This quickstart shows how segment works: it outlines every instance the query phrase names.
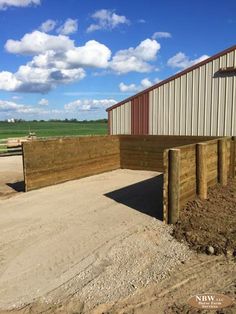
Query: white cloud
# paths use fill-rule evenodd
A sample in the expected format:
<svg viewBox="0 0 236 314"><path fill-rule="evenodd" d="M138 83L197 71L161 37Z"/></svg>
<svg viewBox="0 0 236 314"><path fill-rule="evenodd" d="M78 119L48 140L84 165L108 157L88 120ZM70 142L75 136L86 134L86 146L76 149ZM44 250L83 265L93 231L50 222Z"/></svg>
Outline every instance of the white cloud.
<svg viewBox="0 0 236 314"><path fill-rule="evenodd" d="M31 5L40 5L41 1L42 0L0 0L0 10L5 10L9 7L27 7Z"/></svg>
<svg viewBox="0 0 236 314"><path fill-rule="evenodd" d="M39 28L41 31L46 33L51 31L54 30L55 27L57 23L56 21L49 19L48 20L41 24L41 26Z"/></svg>
<svg viewBox="0 0 236 314"><path fill-rule="evenodd" d="M66 20L64 24L57 29L57 31L59 34L66 35L71 34L77 32L78 28L78 21L76 19L72 19L70 18Z"/></svg>
<svg viewBox="0 0 236 314"><path fill-rule="evenodd" d="M8 52L34 55L33 59L25 65L20 66L18 70L14 73L4 71L0 73L0 89L10 91L41 92L46 92L53 88L59 84L63 84L83 79L86 75L84 67L107 68L111 55L110 49L104 45L94 40L87 41L84 46L76 47L73 41L63 35L53 36L39 31L35 31L30 34L26 34L20 41L14 41L8 40L5 46Z"/></svg>
<svg viewBox="0 0 236 314"><path fill-rule="evenodd" d="M45 118L51 118L56 117L63 118L69 115L73 117L80 112L103 112L108 107L113 105L117 103L117 101L113 99L90 99L78 100L71 102L67 104L61 109L49 109L44 107L38 103L38 105L28 105L7 100L0 100L0 114L2 119L11 118L34 118L37 116Z"/></svg>
<svg viewBox="0 0 236 314"><path fill-rule="evenodd" d="M3 71L1 72L0 73L0 90L10 91L14 91L18 89L20 87L21 83L15 76L13 73L7 71Z"/></svg>
<svg viewBox="0 0 236 314"><path fill-rule="evenodd" d="M17 111L22 109L26 107L25 105L17 104L15 102L3 100L0 100L0 112L13 111Z"/></svg>
<svg viewBox="0 0 236 314"><path fill-rule="evenodd" d="M154 61L161 45L155 40L147 39L143 41L136 47L118 51L111 60L111 50L106 46L94 40L90 40L82 46L75 46L75 42L67 36L61 35L50 35L37 30L30 33L26 34L19 40L8 40L5 45L6 50L11 53L33 56L32 60L21 66L14 73L7 71L0 72L0 90L19 92L24 92L45 93L59 85L81 80L86 76L85 67L104 69L105 73L113 71L119 74L127 73L132 71L139 72L150 72L153 68L150 62Z"/></svg>
<svg viewBox="0 0 236 314"><path fill-rule="evenodd" d="M48 106L49 102L48 99L42 98L38 103L38 105L43 106Z"/></svg>
<svg viewBox="0 0 236 314"><path fill-rule="evenodd" d="M170 38L172 37L171 33L167 32L156 32L152 35L152 39L165 38Z"/></svg>
<svg viewBox="0 0 236 314"><path fill-rule="evenodd" d="M140 19L139 18L138 23L145 24L146 22L146 20L144 19Z"/></svg>
<svg viewBox="0 0 236 314"><path fill-rule="evenodd" d="M22 104L19 104L15 102L4 100L0 100L0 112L2 116L9 117L25 117L25 115L35 116L36 115L46 115L52 117L52 115L65 114L65 110L51 109L46 109L35 106Z"/></svg>
<svg viewBox="0 0 236 314"><path fill-rule="evenodd" d="M39 108L23 104L18 104L14 102L4 100L0 100L0 112L5 113L12 114L10 115L19 114L44 114L49 112L47 110L47 112Z"/></svg>
<svg viewBox="0 0 236 314"><path fill-rule="evenodd" d="M18 100L22 98L22 97L18 95L15 95L13 96L12 97L13 100Z"/></svg>
<svg viewBox="0 0 236 314"><path fill-rule="evenodd" d="M66 52L66 61L70 64L75 66L76 65L102 68L106 68L108 65L108 60L109 60L111 56L111 52L109 48L102 44L94 40L89 40L85 45L81 47L77 47Z"/></svg>
<svg viewBox="0 0 236 314"><path fill-rule="evenodd" d="M74 111L72 112L79 111L89 111L98 110L102 108L105 109L117 103L117 101L113 99L84 99L82 100L78 99L78 100L71 102L65 105L64 107L66 111Z"/></svg>
<svg viewBox="0 0 236 314"><path fill-rule="evenodd" d="M152 81L150 79L146 78L145 78L141 80L139 85L133 84L135 83L128 84L128 85L122 82L119 84L119 88L121 92L136 92L141 91L148 88L157 83L161 81L157 78Z"/></svg>
<svg viewBox="0 0 236 314"><path fill-rule="evenodd" d="M83 79L86 75L84 67L107 68L111 55L110 49L104 45L94 40L87 41L84 46L76 47L73 42L69 37L63 35L53 36L39 31L35 31L30 34L27 34L19 41L8 40L5 46L7 50L12 53L19 53L25 55L34 55L33 59L25 65L20 66L18 70L14 73L4 71L0 72L0 89L10 91L39 92L46 92L53 88L59 84L64 84Z"/></svg>
<svg viewBox="0 0 236 314"><path fill-rule="evenodd" d="M56 36L47 34L36 30L31 33L25 34L19 41L10 39L5 43L5 48L8 52L16 54L29 55L36 55L43 52L50 50L56 50L57 52L61 52L66 51L74 47L74 41L67 36L61 35Z"/></svg>
<svg viewBox="0 0 236 314"><path fill-rule="evenodd" d="M153 81L152 81L147 78L143 78L145 79L142 79L139 85L133 84L135 83L127 84L126 84L122 82L119 84L119 88L121 92L137 92L145 89L150 87L156 83L160 82L161 81L157 78Z"/></svg>
<svg viewBox="0 0 236 314"><path fill-rule="evenodd" d="M121 92L134 92L138 91L138 89L136 85L137 84L131 83L133 84L126 84L122 82L119 84L119 88Z"/></svg>
<svg viewBox="0 0 236 314"><path fill-rule="evenodd" d="M84 46L78 47L74 47L71 49L69 49L65 52L59 52L51 50L47 51L43 54L40 54L34 57L30 63L32 67L48 68L53 67L60 69L68 69L82 67L88 67L105 68L108 66L108 62L111 56L111 52L109 48L102 44L94 40L89 40Z"/></svg>
<svg viewBox="0 0 236 314"><path fill-rule="evenodd" d="M143 41L135 48L132 47L128 49L118 51L113 57L110 63L110 68L116 72L120 74L127 73L132 71L137 72L148 72L152 70L152 66L147 61L154 61L158 52L160 48L160 44L155 40L147 39Z"/></svg>
<svg viewBox="0 0 236 314"><path fill-rule="evenodd" d="M141 85L143 89L149 88L149 87L153 85L153 83L147 78L143 78L145 79L141 80Z"/></svg>
<svg viewBox="0 0 236 314"><path fill-rule="evenodd" d="M184 69L196 64L210 57L207 55L203 55L200 57L192 60L182 52L179 52L168 60L167 65L173 68L175 68Z"/></svg>
<svg viewBox="0 0 236 314"><path fill-rule="evenodd" d="M65 84L79 80L83 79L85 76L85 72L82 68L72 69L61 69L54 68L46 69L33 67L29 64L26 64L19 67L18 71L16 73L4 72L0 72L0 89L8 91L31 92L37 92L42 93L47 92L55 87L60 84Z"/></svg>
<svg viewBox="0 0 236 314"><path fill-rule="evenodd" d="M92 24L87 28L87 32L92 32L97 30L101 30L105 29L106 30L110 30L115 28L119 25L124 24L129 24L129 21L125 16L119 15L110 10L103 9L95 12L92 16L92 18L97 22Z"/></svg>

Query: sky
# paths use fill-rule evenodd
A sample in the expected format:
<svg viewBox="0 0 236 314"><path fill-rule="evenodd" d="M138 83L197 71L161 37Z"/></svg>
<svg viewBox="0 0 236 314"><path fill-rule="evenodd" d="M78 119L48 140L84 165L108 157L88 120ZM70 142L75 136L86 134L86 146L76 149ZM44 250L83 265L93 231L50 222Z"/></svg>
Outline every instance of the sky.
<svg viewBox="0 0 236 314"><path fill-rule="evenodd" d="M0 0L0 120L19 118L27 120L75 118L79 120L107 118L106 108L202 60L236 44L236 0L200 0L196 1L182 0L141 0L137 1L111 0L66 0Z"/></svg>

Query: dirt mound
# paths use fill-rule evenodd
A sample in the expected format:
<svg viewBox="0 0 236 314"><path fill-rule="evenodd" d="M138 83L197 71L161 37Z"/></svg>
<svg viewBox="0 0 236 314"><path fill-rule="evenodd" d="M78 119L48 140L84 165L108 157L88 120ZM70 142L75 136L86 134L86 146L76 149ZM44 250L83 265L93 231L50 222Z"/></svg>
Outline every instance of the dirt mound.
<svg viewBox="0 0 236 314"><path fill-rule="evenodd" d="M236 179L232 179L227 186L217 185L209 189L208 195L208 199L203 201L199 199L190 202L181 210L179 222L174 226L173 235L180 241L186 240L191 248L199 252L204 252L218 255L223 253L228 254L236 254Z"/></svg>

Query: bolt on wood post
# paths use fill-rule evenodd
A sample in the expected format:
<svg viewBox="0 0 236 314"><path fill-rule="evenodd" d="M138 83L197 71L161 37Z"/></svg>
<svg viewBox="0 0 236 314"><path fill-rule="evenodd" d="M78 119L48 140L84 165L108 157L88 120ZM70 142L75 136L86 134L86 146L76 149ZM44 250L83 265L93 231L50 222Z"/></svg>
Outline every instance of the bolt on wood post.
<svg viewBox="0 0 236 314"><path fill-rule="evenodd" d="M173 224L177 222L179 218L180 204L180 150L178 149L171 149L169 150L169 154L168 185L168 223Z"/></svg>
<svg viewBox="0 0 236 314"><path fill-rule="evenodd" d="M227 143L225 139L219 139L218 142L218 179L219 183L223 185L224 187L227 183Z"/></svg>
<svg viewBox="0 0 236 314"><path fill-rule="evenodd" d="M197 170L196 168L197 176L197 193L201 200L202 199L207 199L207 145L203 143L199 143L196 147L197 149L196 164Z"/></svg>
<svg viewBox="0 0 236 314"><path fill-rule="evenodd" d="M235 176L236 159L236 137L234 137L236 136L232 137L230 144L231 144L230 147L230 177L234 178Z"/></svg>

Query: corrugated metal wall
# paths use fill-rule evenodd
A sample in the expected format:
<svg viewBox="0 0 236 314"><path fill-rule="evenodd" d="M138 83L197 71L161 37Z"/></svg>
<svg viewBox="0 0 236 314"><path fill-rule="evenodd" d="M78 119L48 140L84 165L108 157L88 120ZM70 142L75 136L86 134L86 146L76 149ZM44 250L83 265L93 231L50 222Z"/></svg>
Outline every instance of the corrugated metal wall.
<svg viewBox="0 0 236 314"><path fill-rule="evenodd" d="M149 122L149 95L148 93L144 93L132 99L131 104L131 134L135 135L139 135L140 134L144 135L148 134L149 130L149 126L148 128Z"/></svg>
<svg viewBox="0 0 236 314"><path fill-rule="evenodd" d="M236 136L236 79L235 72L223 73L218 72L220 68L231 67L236 68L236 51L235 46L215 56L195 67L177 75L143 92L128 99L127 103L118 104L109 110L110 134L141 134L170 135L196 135L219 136Z"/></svg>
<svg viewBox="0 0 236 314"><path fill-rule="evenodd" d="M120 134L131 134L131 101L128 101L130 102L125 103L120 106L115 108L111 111L110 112L109 122L110 126L110 133L111 135Z"/></svg>
<svg viewBox="0 0 236 314"><path fill-rule="evenodd" d="M226 67L236 67L236 49L191 71L150 91L149 94L149 134L168 135L198 135L227 136L236 135L236 118L235 114L236 106L236 78L235 73L220 74L218 69Z"/></svg>

